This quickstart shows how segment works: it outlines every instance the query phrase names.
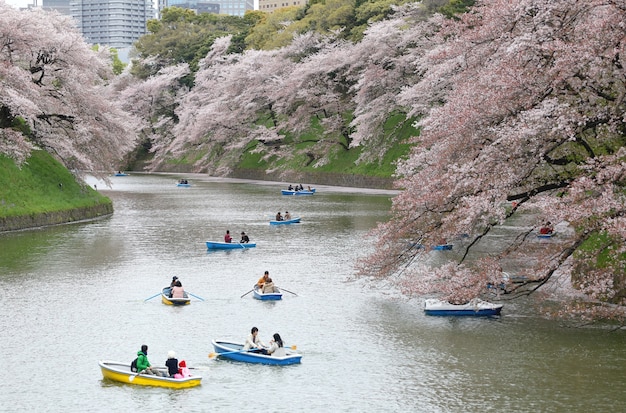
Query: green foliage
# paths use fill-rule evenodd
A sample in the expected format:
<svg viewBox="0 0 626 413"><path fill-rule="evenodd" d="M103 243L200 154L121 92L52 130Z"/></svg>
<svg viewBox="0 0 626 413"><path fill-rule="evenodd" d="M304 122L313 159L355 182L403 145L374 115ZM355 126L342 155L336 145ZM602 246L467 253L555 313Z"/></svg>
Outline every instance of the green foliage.
<svg viewBox="0 0 626 413"><path fill-rule="evenodd" d="M412 0L312 0L303 8L289 7L279 9L268 15L266 19L254 26L246 40L247 48L269 50L282 47L290 43L292 38L296 35L312 31L323 34L338 33L339 37L355 41L360 41L369 23L383 20L393 12L392 7L414 1ZM429 12L437 11L433 6ZM429 3L437 0L430 0Z"/></svg>
<svg viewBox="0 0 626 413"><path fill-rule="evenodd" d="M0 128L11 128L18 131L27 136L31 136L31 130L29 125L24 118L20 117L16 117L12 115L8 107L4 106L0 106Z"/></svg>
<svg viewBox="0 0 626 413"><path fill-rule="evenodd" d="M246 47L261 50L270 50L282 47L287 45L293 40L293 31L287 26L286 28L284 23L294 21L300 9L293 6L279 9L269 14L264 13L264 15L250 31L248 35L245 39Z"/></svg>
<svg viewBox="0 0 626 413"><path fill-rule="evenodd" d="M285 138L278 142L266 144L256 141L250 142L244 151L237 167L241 169L280 169L311 172L322 172L372 176L390 178L395 171L395 162L399 159L408 155L411 145L407 143L410 137L414 136L417 132L412 125L413 119L407 120L403 114L397 113L389 117L384 126L385 135L384 139L388 148L380 158L370 162L363 162L359 161L366 148L362 146L346 149L347 143L342 135L332 136L326 136L317 118L311 118L310 129L297 136L292 136L289 132L284 132ZM321 156L325 159L318 164L319 158L312 159L321 150L317 148L322 148Z"/></svg>
<svg viewBox="0 0 626 413"><path fill-rule="evenodd" d="M112 63L112 69L115 75L118 75L122 73L126 65L122 62L119 58L118 50L114 48L110 48L109 50L110 56ZM92 50L97 51L99 50L100 45L96 44L92 46Z"/></svg>
<svg viewBox="0 0 626 413"><path fill-rule="evenodd" d="M437 10L448 18L456 18L457 15L465 13L471 7L475 4L475 0L451 0Z"/></svg>
<svg viewBox="0 0 626 413"><path fill-rule="evenodd" d="M0 217L25 215L67 210L79 207L93 206L111 201L87 185L77 182L74 176L63 166L44 150L33 151L30 158L19 169L10 158L0 155Z"/></svg>
<svg viewBox="0 0 626 413"><path fill-rule="evenodd" d="M259 14L252 14L244 17L203 13L197 14L191 10L178 7L170 7L163 9L160 20L150 20L147 25L149 34L141 37L134 45L139 57L158 56L160 60L159 64L148 68L136 63L133 67L133 74L140 77L145 78L157 72L163 67L183 63L188 63L193 73L197 71L199 61L204 58L217 38L232 35L235 40L234 44L231 48L231 52L241 52L243 48L243 40L250 30L260 19Z"/></svg>
<svg viewBox="0 0 626 413"><path fill-rule="evenodd" d="M118 51L117 49L112 48L111 51L111 57L113 64L113 70L114 74L118 75L121 74L126 66L119 58Z"/></svg>

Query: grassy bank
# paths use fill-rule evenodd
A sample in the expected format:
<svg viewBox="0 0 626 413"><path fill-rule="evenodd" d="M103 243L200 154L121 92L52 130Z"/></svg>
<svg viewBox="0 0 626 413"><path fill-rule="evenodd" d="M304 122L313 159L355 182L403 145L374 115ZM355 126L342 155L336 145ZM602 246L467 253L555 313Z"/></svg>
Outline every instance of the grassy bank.
<svg viewBox="0 0 626 413"><path fill-rule="evenodd" d="M47 215L71 210L98 211L112 211L112 205L111 201L84 183L76 181L73 175L62 165L46 152L41 150L33 152L31 157L20 168L9 158L0 155L0 219L10 219L16 217ZM71 219L78 219L75 213ZM93 215L92 211L86 215Z"/></svg>

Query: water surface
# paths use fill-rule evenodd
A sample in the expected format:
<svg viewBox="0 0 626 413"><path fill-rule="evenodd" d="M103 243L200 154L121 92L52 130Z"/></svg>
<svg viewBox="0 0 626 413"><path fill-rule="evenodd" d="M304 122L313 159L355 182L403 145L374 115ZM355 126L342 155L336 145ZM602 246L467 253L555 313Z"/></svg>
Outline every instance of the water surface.
<svg viewBox="0 0 626 413"><path fill-rule="evenodd" d="M282 184L205 178L199 175L191 176L192 188L177 188L177 175L135 175L112 178L112 189L94 180L88 181L114 201L115 213L111 217L93 222L0 235L0 297L2 308L0 345L7 363L16 363L1 377L0 411L77 412L184 410L190 412L366 412L614 412L626 405L626 335L622 332L567 328L535 316L523 302L505 306L502 317L482 319L426 317L419 299L404 300L395 291L362 281L349 282L355 260L371 248L366 233L388 215L391 192L320 186L314 196L281 196ZM97 362L102 359L130 362L142 343L148 344L151 363L163 365L169 349L204 377L202 386L182 391L125 385L103 380ZM252 326L257 326L264 341L279 331L288 346L295 345L304 356L300 365L282 367L251 365L208 358L212 338L243 340ZM156 298L143 302L167 284L177 274L186 289L200 297L182 309L164 305ZM260 302L245 294L267 269L277 285L297 294L286 293L281 302ZM244 230L258 246L250 250L207 251L204 240L220 240L228 228L235 238ZM277 211L303 217L301 225L269 226Z"/></svg>

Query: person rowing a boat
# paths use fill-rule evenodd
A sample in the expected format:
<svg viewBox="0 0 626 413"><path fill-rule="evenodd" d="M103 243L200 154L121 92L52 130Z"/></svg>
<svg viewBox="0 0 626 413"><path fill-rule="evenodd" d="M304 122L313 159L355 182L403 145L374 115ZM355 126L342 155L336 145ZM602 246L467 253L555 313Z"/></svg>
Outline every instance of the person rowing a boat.
<svg viewBox="0 0 626 413"><path fill-rule="evenodd" d="M258 336L258 327L252 327L251 332L248 336L242 350L247 351L253 351L253 352L267 355L269 353L266 349L267 346L262 342Z"/></svg>
<svg viewBox="0 0 626 413"><path fill-rule="evenodd" d="M284 220L291 220L291 214L287 211L286 211L284 216Z"/></svg>
<svg viewBox="0 0 626 413"><path fill-rule="evenodd" d="M283 215L282 217L280 210L276 215L275 220L278 221L283 221Z"/></svg>
<svg viewBox="0 0 626 413"><path fill-rule="evenodd" d="M147 357L148 346L144 344L141 346L141 350L137 352L137 359L136 364L138 373L143 374L147 374L161 376L166 376L166 374L156 369L153 369Z"/></svg>
<svg viewBox="0 0 626 413"><path fill-rule="evenodd" d="M269 276L269 271L265 271L263 276L259 279L255 285L255 288L258 289L262 289L265 283L270 279Z"/></svg>
<svg viewBox="0 0 626 413"><path fill-rule="evenodd" d="M232 239L232 238L230 234L229 230L227 230L225 235L224 238L224 242L227 243L231 243Z"/></svg>
<svg viewBox="0 0 626 413"><path fill-rule="evenodd" d="M249 243L250 239L249 238L247 234L246 236L246 233L242 231L241 234L241 238L240 243Z"/></svg>

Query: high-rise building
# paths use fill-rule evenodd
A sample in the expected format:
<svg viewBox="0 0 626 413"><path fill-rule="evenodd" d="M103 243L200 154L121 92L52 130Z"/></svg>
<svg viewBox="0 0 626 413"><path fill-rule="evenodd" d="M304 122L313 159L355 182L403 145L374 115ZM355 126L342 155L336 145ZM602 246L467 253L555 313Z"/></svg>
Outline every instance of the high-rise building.
<svg viewBox="0 0 626 413"><path fill-rule="evenodd" d="M41 5L42 9L47 10L55 10L61 14L66 15L70 15L70 11L69 0L40 0Z"/></svg>
<svg viewBox="0 0 626 413"><path fill-rule="evenodd" d="M155 12L151 0L69 0L70 15L75 19L78 27L88 43L105 45L116 48L122 48L130 46L138 39L147 33L146 25L148 20L155 18ZM51 0L44 0L44 6ZM53 0L61 2L63 0Z"/></svg>

